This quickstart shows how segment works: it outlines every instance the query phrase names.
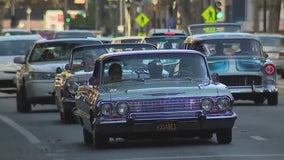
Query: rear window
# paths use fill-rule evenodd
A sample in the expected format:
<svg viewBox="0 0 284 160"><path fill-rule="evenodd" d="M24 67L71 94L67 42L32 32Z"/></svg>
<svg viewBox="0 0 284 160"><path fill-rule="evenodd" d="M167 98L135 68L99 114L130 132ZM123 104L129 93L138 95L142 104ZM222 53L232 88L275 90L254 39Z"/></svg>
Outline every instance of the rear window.
<svg viewBox="0 0 284 160"><path fill-rule="evenodd" d="M262 42L264 46L284 46L284 37L275 37L263 36L259 36L259 37Z"/></svg>
<svg viewBox="0 0 284 160"><path fill-rule="evenodd" d="M55 34L55 38L82 38L91 37L95 37L93 33L91 32L58 32Z"/></svg>
<svg viewBox="0 0 284 160"><path fill-rule="evenodd" d="M21 55L25 55L36 40L14 40L12 41L1 41L0 44L0 55L3 56L8 56Z"/></svg>

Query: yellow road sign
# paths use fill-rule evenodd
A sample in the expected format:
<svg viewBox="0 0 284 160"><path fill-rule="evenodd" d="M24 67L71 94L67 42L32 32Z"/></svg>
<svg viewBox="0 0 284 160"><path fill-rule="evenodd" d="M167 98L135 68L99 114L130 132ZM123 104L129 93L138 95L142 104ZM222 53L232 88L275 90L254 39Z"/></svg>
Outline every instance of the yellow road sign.
<svg viewBox="0 0 284 160"><path fill-rule="evenodd" d="M137 25L138 23L140 27L144 27L149 21L149 19L144 13L140 13L136 18L135 20L137 23Z"/></svg>
<svg viewBox="0 0 284 160"><path fill-rule="evenodd" d="M214 7L210 6L206 8L202 13L202 17L204 18L206 24L207 23L215 23L216 22L215 11Z"/></svg>

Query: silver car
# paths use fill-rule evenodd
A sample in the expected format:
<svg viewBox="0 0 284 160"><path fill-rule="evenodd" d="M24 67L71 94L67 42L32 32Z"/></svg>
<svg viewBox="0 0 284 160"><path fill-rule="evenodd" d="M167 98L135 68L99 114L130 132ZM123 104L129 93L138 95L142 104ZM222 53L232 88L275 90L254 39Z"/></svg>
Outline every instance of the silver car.
<svg viewBox="0 0 284 160"><path fill-rule="evenodd" d="M15 57L14 62L22 65L16 75L17 97L16 96L17 104L17 110L20 112L31 112L31 105L40 104L55 104L54 97L54 90L53 88L55 77L56 72L63 69L69 60L70 53L73 48L80 45L91 44L102 44L102 42L97 40L93 38L65 38L60 39L44 39L36 42L35 44L28 54L24 57Z"/></svg>
<svg viewBox="0 0 284 160"><path fill-rule="evenodd" d="M284 35L280 34L261 33L256 33L258 34L255 34L261 41L263 45L263 50L268 54L268 58L272 60L276 66L277 72L277 73L281 75L281 78L284 78Z"/></svg>
<svg viewBox="0 0 284 160"><path fill-rule="evenodd" d="M40 35L12 35L10 36L0 36L0 90L1 92L10 93L14 93L16 90L16 86L15 81L16 71L18 67L13 61L14 57L19 56L24 56L32 46L34 42L42 38Z"/></svg>

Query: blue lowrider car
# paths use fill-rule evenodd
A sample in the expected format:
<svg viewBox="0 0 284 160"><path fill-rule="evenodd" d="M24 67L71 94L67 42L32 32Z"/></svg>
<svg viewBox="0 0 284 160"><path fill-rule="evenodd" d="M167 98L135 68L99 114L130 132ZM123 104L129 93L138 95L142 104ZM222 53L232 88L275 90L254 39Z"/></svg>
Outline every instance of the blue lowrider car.
<svg viewBox="0 0 284 160"><path fill-rule="evenodd" d="M84 143L96 147L100 147L104 146L109 142L109 138L122 138L127 139L136 138L140 139L147 138L167 137L168 138L181 136L192 137L196 137L210 139L215 133L217 138L217 142L221 144L229 144L232 140L232 130L237 116L233 109L233 98L227 87L223 84L217 82L211 77L205 55L197 51L189 50L153 50L149 51L134 51L104 54L96 60L95 67L93 74L88 85L84 85L80 86L76 93L75 100L76 106L74 112L83 128ZM118 73L117 79L111 79L113 73Z"/></svg>

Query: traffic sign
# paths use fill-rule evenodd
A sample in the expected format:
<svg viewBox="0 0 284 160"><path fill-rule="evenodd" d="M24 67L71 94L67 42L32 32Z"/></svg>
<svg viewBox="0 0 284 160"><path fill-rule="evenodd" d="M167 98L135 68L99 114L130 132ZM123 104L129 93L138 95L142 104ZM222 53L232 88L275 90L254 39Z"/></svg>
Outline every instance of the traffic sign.
<svg viewBox="0 0 284 160"><path fill-rule="evenodd" d="M207 23L215 23L216 21L215 12L215 8L212 6L210 6L206 8L202 13L202 17L204 18L206 24Z"/></svg>
<svg viewBox="0 0 284 160"><path fill-rule="evenodd" d="M135 20L138 25L139 23L139 26L143 28L148 22L149 24L149 18L147 17L148 16L143 13L140 13L136 18Z"/></svg>

